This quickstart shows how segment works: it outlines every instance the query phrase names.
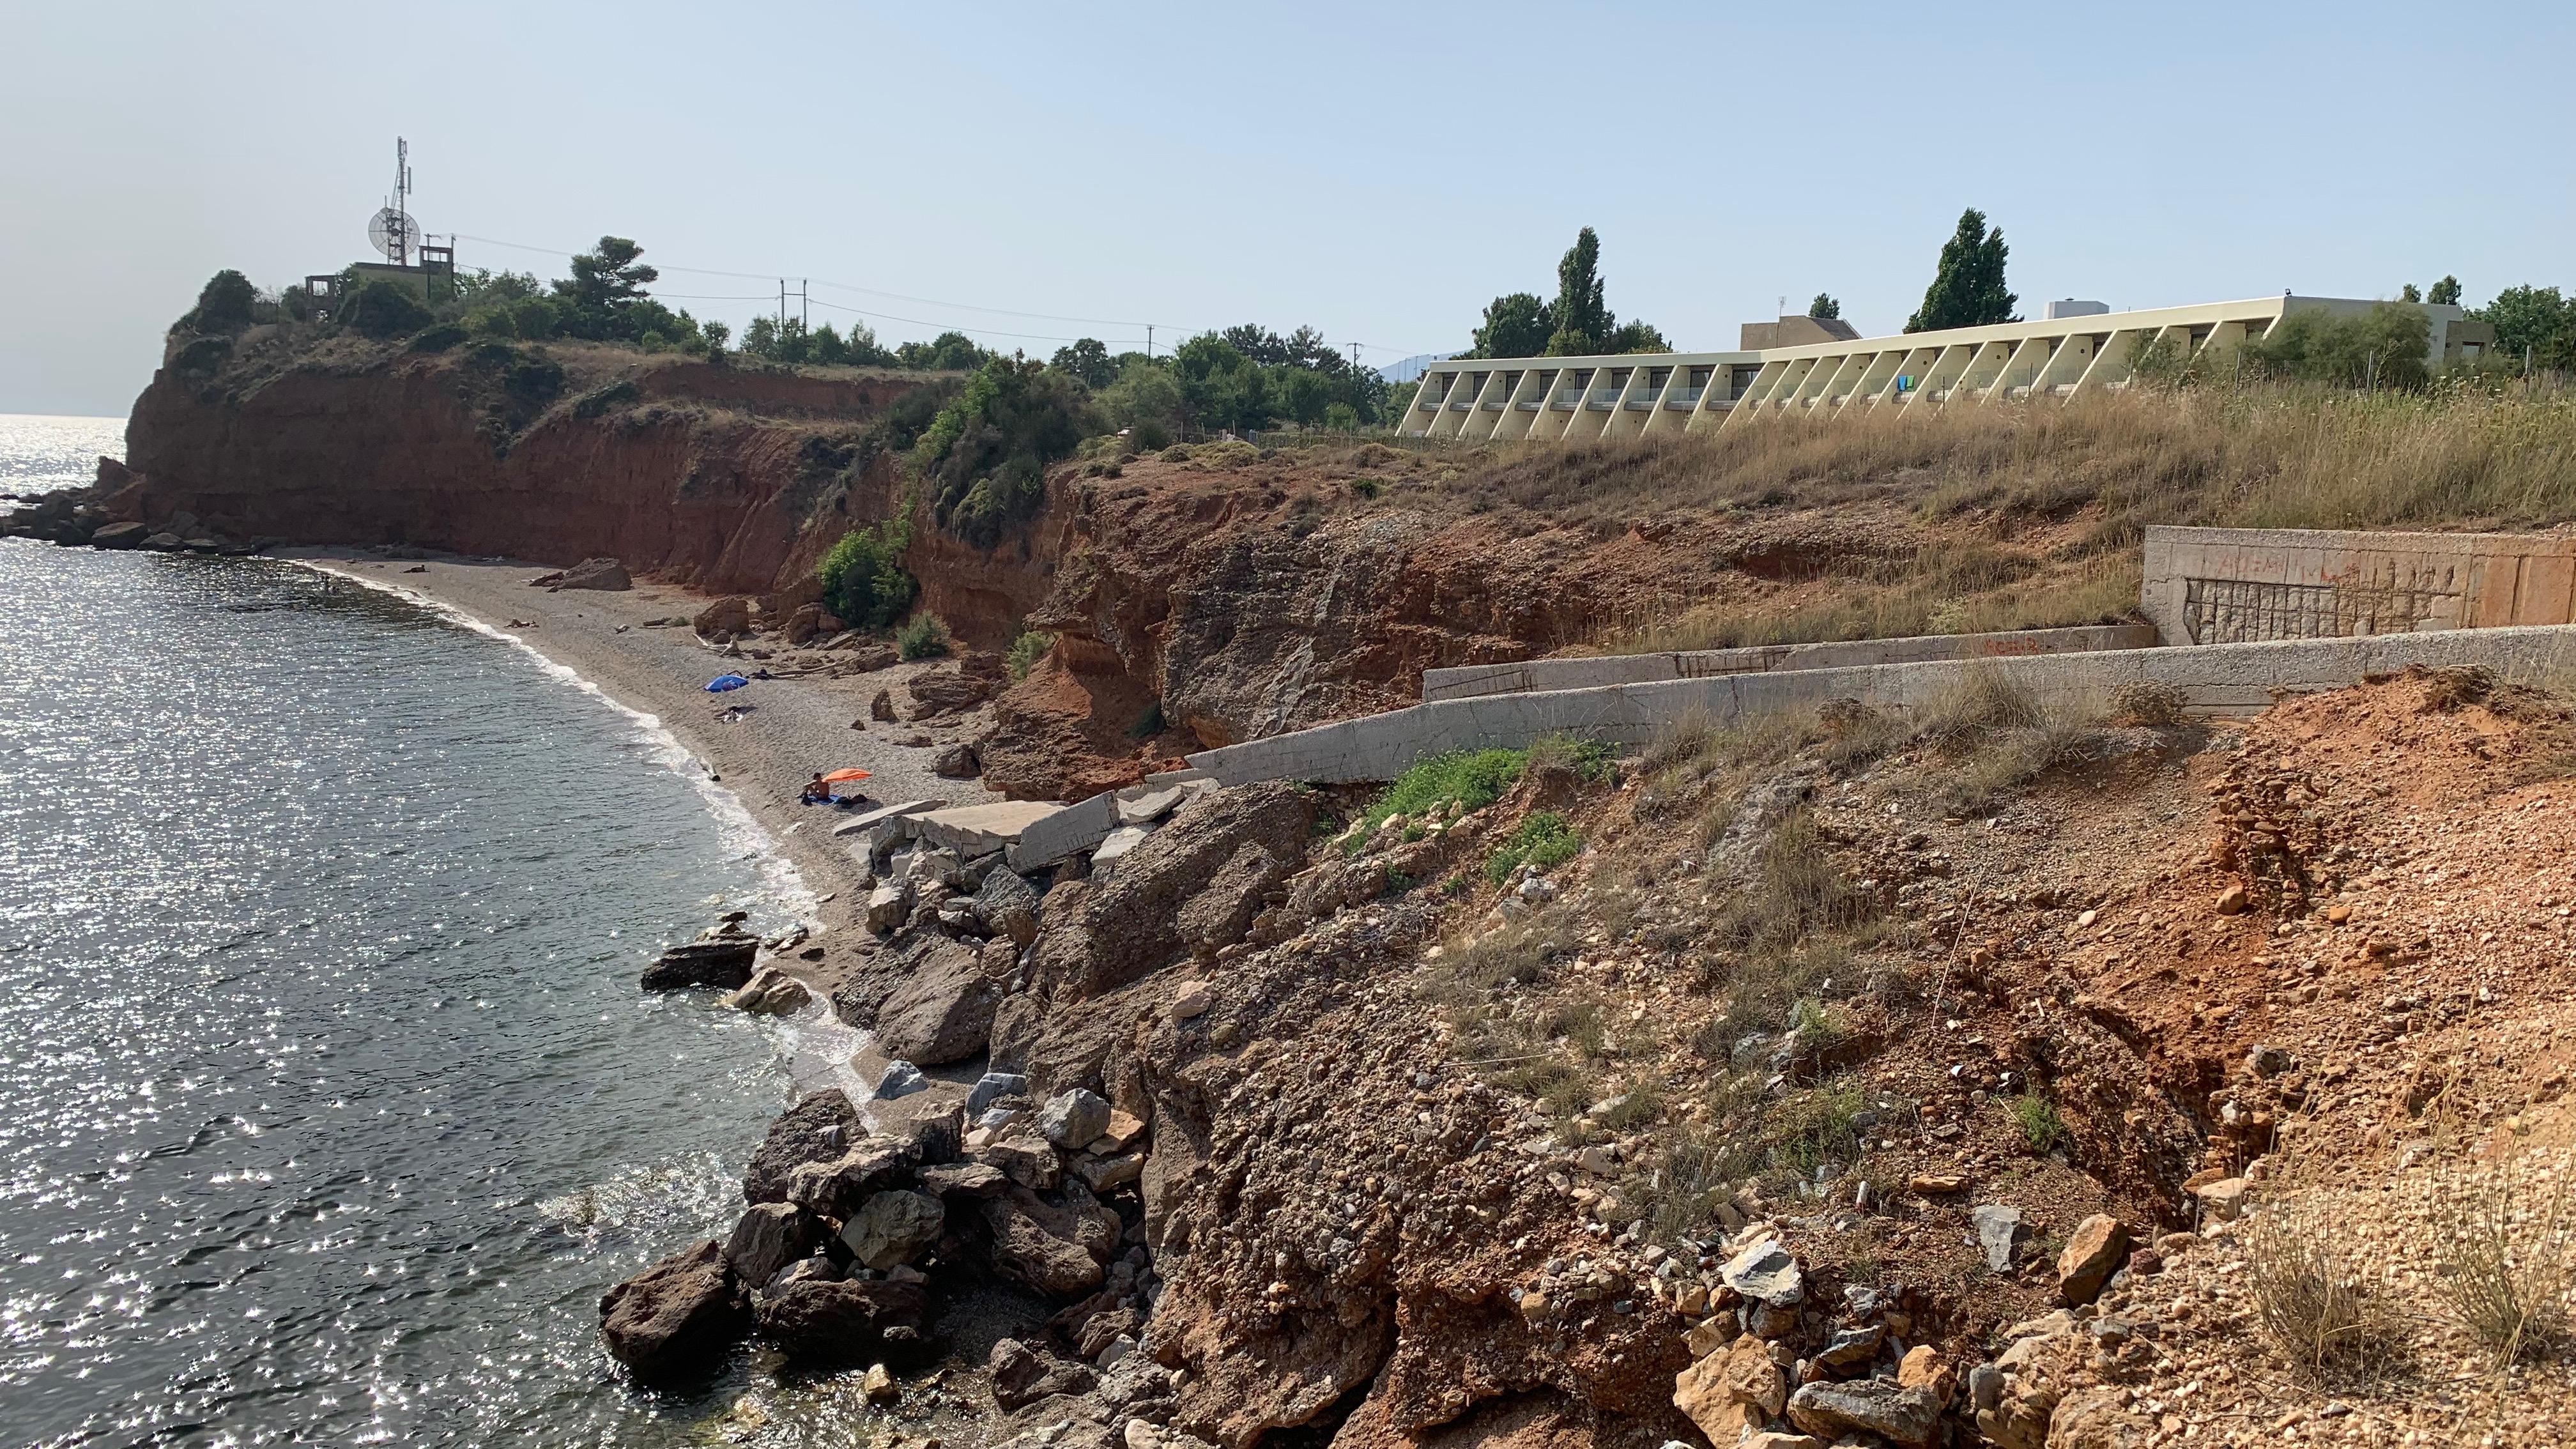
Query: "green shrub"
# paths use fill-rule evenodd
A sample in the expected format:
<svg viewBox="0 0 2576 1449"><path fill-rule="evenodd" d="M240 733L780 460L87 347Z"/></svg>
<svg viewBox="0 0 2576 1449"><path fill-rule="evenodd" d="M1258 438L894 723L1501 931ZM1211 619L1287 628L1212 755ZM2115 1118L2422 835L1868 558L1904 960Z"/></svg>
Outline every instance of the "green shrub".
<svg viewBox="0 0 2576 1449"><path fill-rule="evenodd" d="M1009 527L1034 515L1044 505L1046 465L1072 455L1088 430L1088 393L1077 380L1038 364L996 359L986 364L937 415L910 449L913 471L929 484L933 520L957 537L982 547L991 547Z"/></svg>
<svg viewBox="0 0 2576 1449"><path fill-rule="evenodd" d="M599 417L614 407L636 400L642 393L632 380L620 380L592 390L578 398L573 405L572 412L577 417L587 419Z"/></svg>
<svg viewBox="0 0 2576 1449"><path fill-rule="evenodd" d="M214 274L202 289L195 307L180 320L179 329L207 333L238 331L251 325L256 290L243 274L234 269L223 269Z"/></svg>
<svg viewBox="0 0 2576 1449"><path fill-rule="evenodd" d="M230 356L233 344L229 337L220 334L195 337L181 347L172 361L173 369L184 375L209 376L219 369Z"/></svg>
<svg viewBox="0 0 2576 1449"><path fill-rule="evenodd" d="M1350 482L1351 489L1358 496L1364 499L1376 499L1385 487L1384 480L1374 477L1362 476L1353 478Z"/></svg>
<svg viewBox="0 0 2576 1449"><path fill-rule="evenodd" d="M1054 644L1054 636L1043 632L1029 631L1018 634L1006 654L1006 661L1013 680L1024 680Z"/></svg>
<svg viewBox="0 0 2576 1449"><path fill-rule="evenodd" d="M2071 1141L2071 1135L2054 1105L2036 1092L2026 1092L2011 1100L2008 1109L2031 1149L2036 1153L2046 1154Z"/></svg>
<svg viewBox="0 0 2576 1449"><path fill-rule="evenodd" d="M1417 815L1455 801L1470 811L1492 804L1519 779L1527 759L1527 752L1505 749L1448 752L1418 762L1397 779L1361 814L1357 839L1363 840L1394 814Z"/></svg>
<svg viewBox="0 0 2576 1449"><path fill-rule="evenodd" d="M371 278L356 288L339 310L338 321L368 338L383 340L419 331L435 321L429 309L406 288L382 278Z"/></svg>
<svg viewBox="0 0 2576 1449"><path fill-rule="evenodd" d="M2247 340L2242 347L2247 364L2274 374L2350 387L2422 388L2429 376L2429 316L2421 307L2382 301L2363 314L2339 316L2316 310L2293 311L2274 324L2265 337Z"/></svg>
<svg viewBox="0 0 2576 1449"><path fill-rule="evenodd" d="M472 337L508 339L517 337L518 331L513 311L508 305L495 304L475 308L466 314L464 325Z"/></svg>
<svg viewBox="0 0 2576 1449"><path fill-rule="evenodd" d="M1586 781L1598 783L1610 780L1615 774L1615 752L1611 746L1558 731L1533 742L1528 752L1529 768L1558 768L1570 770Z"/></svg>
<svg viewBox="0 0 2576 1449"><path fill-rule="evenodd" d="M887 628L910 607L917 592L917 581L901 567L900 557L908 541L908 528L892 519L845 534L816 566L824 605L851 627L875 630Z"/></svg>
<svg viewBox="0 0 2576 1449"><path fill-rule="evenodd" d="M420 353L437 353L447 351L465 342L468 336L467 329L463 325L451 322L434 325L422 331L412 339L408 350Z"/></svg>
<svg viewBox="0 0 2576 1449"><path fill-rule="evenodd" d="M1558 813L1544 811L1531 814L1486 862L1487 879L1498 885L1524 863L1542 871L1571 860L1582 849L1583 839Z"/></svg>
<svg viewBox="0 0 2576 1449"><path fill-rule="evenodd" d="M515 400L530 407L541 407L553 400L561 391L565 375L561 366L550 359L532 354L516 358L505 370L502 380L504 391Z"/></svg>
<svg viewBox="0 0 2576 1449"><path fill-rule="evenodd" d="M1846 1080L1838 1080L1783 1104L1774 1120L1777 1132L1771 1156L1807 1176L1828 1162L1853 1163L1861 1153L1857 1120L1866 1103L1859 1088Z"/></svg>
<svg viewBox="0 0 2576 1449"><path fill-rule="evenodd" d="M897 634L897 644L900 657L908 662L946 656L954 644L948 628L938 616L925 612L914 616Z"/></svg>

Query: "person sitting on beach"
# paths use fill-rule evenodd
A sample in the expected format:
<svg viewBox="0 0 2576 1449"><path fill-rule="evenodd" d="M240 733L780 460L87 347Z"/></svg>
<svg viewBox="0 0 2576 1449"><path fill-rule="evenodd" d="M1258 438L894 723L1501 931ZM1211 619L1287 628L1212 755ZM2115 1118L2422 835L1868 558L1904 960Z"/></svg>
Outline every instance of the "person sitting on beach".
<svg viewBox="0 0 2576 1449"><path fill-rule="evenodd" d="M801 796L801 804L829 804L832 800L830 789L819 772L805 786Z"/></svg>

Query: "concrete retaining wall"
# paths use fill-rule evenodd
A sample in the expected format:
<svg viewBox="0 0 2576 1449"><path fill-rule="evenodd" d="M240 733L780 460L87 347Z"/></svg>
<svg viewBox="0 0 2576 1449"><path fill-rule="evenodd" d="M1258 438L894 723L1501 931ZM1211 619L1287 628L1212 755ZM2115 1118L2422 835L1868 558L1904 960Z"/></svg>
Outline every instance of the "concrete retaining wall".
<svg viewBox="0 0 2576 1449"><path fill-rule="evenodd" d="M2219 644L2278 639L2348 637L2426 630L2576 623L2576 538L2562 536L2155 527L2145 529L2142 607L2171 644Z"/></svg>
<svg viewBox="0 0 2576 1449"><path fill-rule="evenodd" d="M2149 648L2162 642L2152 625L2112 625L1974 634L1782 645L1583 658L1551 658L1512 663L1431 669L1423 673L1424 702L1773 671L1836 668L1921 661Z"/></svg>
<svg viewBox="0 0 2576 1449"><path fill-rule="evenodd" d="M1855 699L1875 707L1918 707L1978 670L1994 670L2059 702L2106 702L2123 683L2154 680L2181 690L2189 710L2203 715L2251 715L2280 696L2349 686L2367 675L2411 666L2484 665L2504 677L2535 678L2576 670L2576 627L2506 628L1899 664L1762 673L1442 701L1198 753L1189 762L1227 785L1282 778L1333 784L1389 780L1423 757L1461 748L1524 747L1554 732L1629 745L1645 744L1663 723L1697 710L1720 723L1765 712L1810 709L1835 699Z"/></svg>

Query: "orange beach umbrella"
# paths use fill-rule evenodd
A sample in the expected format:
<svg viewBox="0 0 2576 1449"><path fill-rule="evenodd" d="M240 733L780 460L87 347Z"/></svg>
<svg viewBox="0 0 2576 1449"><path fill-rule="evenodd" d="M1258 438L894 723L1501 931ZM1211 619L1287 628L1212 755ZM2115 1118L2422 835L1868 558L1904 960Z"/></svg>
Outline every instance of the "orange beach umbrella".
<svg viewBox="0 0 2576 1449"><path fill-rule="evenodd" d="M846 768L822 775L825 784L854 783L871 778L871 772L853 768Z"/></svg>

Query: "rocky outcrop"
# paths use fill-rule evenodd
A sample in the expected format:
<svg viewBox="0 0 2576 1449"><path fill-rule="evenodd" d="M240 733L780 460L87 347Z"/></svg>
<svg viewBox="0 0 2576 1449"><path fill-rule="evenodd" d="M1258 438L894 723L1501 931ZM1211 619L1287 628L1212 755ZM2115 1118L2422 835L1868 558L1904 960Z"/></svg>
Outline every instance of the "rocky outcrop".
<svg viewBox="0 0 2576 1449"><path fill-rule="evenodd" d="M641 975L639 985L650 992L704 987L737 990L750 982L760 940L747 934L721 934L666 949Z"/></svg>
<svg viewBox="0 0 2576 1449"><path fill-rule="evenodd" d="M835 1087L809 1094L773 1124L745 1170L743 1188L746 1199L754 1203L787 1202L797 1169L837 1161L864 1132L857 1112L845 1093Z"/></svg>
<svg viewBox="0 0 2576 1449"><path fill-rule="evenodd" d="M863 1363L879 1358L915 1359L925 1348L920 1335L929 1304L925 1288L915 1282L837 1279L799 1281L763 1298L757 1315L760 1335L794 1358L834 1363Z"/></svg>
<svg viewBox="0 0 2576 1449"><path fill-rule="evenodd" d="M586 558L571 568L544 575L530 581L532 585L557 590L626 591L632 589L632 580L620 560L612 557Z"/></svg>
<svg viewBox="0 0 2576 1449"><path fill-rule="evenodd" d="M904 980L873 1014L878 1044L885 1053L924 1066L943 1065L983 1054L1002 995L1000 984L987 972L980 952L950 941L925 953Z"/></svg>
<svg viewBox="0 0 2576 1449"><path fill-rule="evenodd" d="M256 328L229 343L217 366L165 365L137 401L128 427L128 476L111 503L118 516L158 527L183 510L233 538L272 537L292 543L398 544L566 564L596 558L705 589L763 594L803 574L852 521L881 517L896 504L891 454L848 474L849 436L920 383L896 376L830 379L591 349L472 344L444 353L416 352L284 326Z"/></svg>
<svg viewBox="0 0 2576 1449"><path fill-rule="evenodd" d="M749 1325L748 1307L727 1263L723 1247L706 1240L654 1264L643 1273L612 1288L601 1300L602 1330L610 1353L641 1380L666 1381L713 1371Z"/></svg>
<svg viewBox="0 0 2576 1449"><path fill-rule="evenodd" d="M1122 860L1113 878L1052 910L1030 958L1031 988L1049 1002L1079 1002L1115 990L1195 952L1209 956L1240 939L1272 888L1303 864L1312 816L1308 800L1286 783L1266 783L1208 794L1193 801Z"/></svg>

